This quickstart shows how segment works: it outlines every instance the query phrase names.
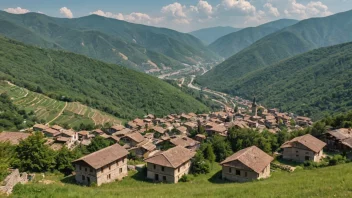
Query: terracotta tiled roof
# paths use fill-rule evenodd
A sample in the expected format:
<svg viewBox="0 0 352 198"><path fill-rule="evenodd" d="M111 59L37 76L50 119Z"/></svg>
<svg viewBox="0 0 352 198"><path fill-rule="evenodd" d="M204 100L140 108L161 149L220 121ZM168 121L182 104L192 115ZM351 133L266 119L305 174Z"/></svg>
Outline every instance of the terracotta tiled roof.
<svg viewBox="0 0 352 198"><path fill-rule="evenodd" d="M239 151L224 160L221 164L227 166L225 165L231 166L231 162L239 160L238 161L240 162L249 168L258 173L262 172L271 162L274 158L267 154L256 146L252 146Z"/></svg>
<svg viewBox="0 0 352 198"><path fill-rule="evenodd" d="M139 133L137 132L129 134L128 134L124 137L127 137L138 143L143 142L145 138Z"/></svg>
<svg viewBox="0 0 352 198"><path fill-rule="evenodd" d="M56 130L51 128L48 128L43 131L46 133L48 133L54 135L52 136L56 136L60 134L60 132Z"/></svg>
<svg viewBox="0 0 352 198"><path fill-rule="evenodd" d="M309 134L301 136L300 136L293 139L285 143L280 147L283 148L287 148L294 147L293 143L297 142L305 146L313 151L317 153L318 152L323 149L324 146L325 148L326 143L320 140Z"/></svg>
<svg viewBox="0 0 352 198"><path fill-rule="evenodd" d="M332 131L329 132L327 133L334 137L338 140L342 140L352 137L352 129L346 128L342 128L340 129L339 129Z"/></svg>
<svg viewBox="0 0 352 198"><path fill-rule="evenodd" d="M49 128L48 126L41 124L36 124L32 127L34 128L38 128L42 130Z"/></svg>
<svg viewBox="0 0 352 198"><path fill-rule="evenodd" d="M152 151L156 149L156 147L153 143L149 142L141 146L143 148L148 151Z"/></svg>
<svg viewBox="0 0 352 198"><path fill-rule="evenodd" d="M342 144L349 147L350 148L352 148L352 137L347 139L346 139L341 142Z"/></svg>
<svg viewBox="0 0 352 198"><path fill-rule="evenodd" d="M178 146L177 146L165 151L157 154L153 156L146 159L144 160L148 163L156 164L159 165L167 167L176 168L188 161L195 155L195 152L193 152L185 148Z"/></svg>
<svg viewBox="0 0 352 198"><path fill-rule="evenodd" d="M27 133L15 132L4 132L0 133L0 142L4 142L8 141L12 144L16 145L19 144L20 141L25 139L29 137L32 134Z"/></svg>
<svg viewBox="0 0 352 198"><path fill-rule="evenodd" d="M180 138L175 138L170 140L170 142L176 146L180 146L185 147L194 146L198 144L199 144L199 142L188 137L178 137Z"/></svg>
<svg viewBox="0 0 352 198"><path fill-rule="evenodd" d="M111 128L117 131L120 131L124 129L125 127L121 125L114 125L116 126L112 126Z"/></svg>
<svg viewBox="0 0 352 198"><path fill-rule="evenodd" d="M95 169L98 169L119 159L128 155L128 151L122 147L118 144L114 144L114 145L108 147L95 152L73 161L73 163L76 163L80 161L83 161Z"/></svg>
<svg viewBox="0 0 352 198"><path fill-rule="evenodd" d="M163 128L158 126L154 126L156 127L153 127L153 130L156 132L163 134L166 132L166 129Z"/></svg>
<svg viewBox="0 0 352 198"><path fill-rule="evenodd" d="M54 125L50 127L52 128L59 131L64 128L62 128L62 127L57 125Z"/></svg>

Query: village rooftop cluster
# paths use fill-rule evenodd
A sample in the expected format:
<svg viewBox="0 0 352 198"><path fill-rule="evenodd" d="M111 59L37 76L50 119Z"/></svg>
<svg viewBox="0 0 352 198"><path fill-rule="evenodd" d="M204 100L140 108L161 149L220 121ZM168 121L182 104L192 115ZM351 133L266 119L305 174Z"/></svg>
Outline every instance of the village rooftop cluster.
<svg viewBox="0 0 352 198"><path fill-rule="evenodd" d="M215 135L227 136L227 131L231 128L252 128L257 129L259 133L264 130L268 130L273 133L277 133L280 129L280 125L284 125L289 129L299 129L312 125L312 121L308 118L302 117L295 117L286 113L280 113L275 109L268 110L261 106L257 105L255 99L252 103L242 102L243 106L250 105L250 113L241 107L236 113L233 109L226 108L224 111L198 115L193 113L178 115L174 114L159 118L150 114L141 119L137 118L123 126L119 125L112 126L104 130L98 129L91 131L81 131L77 132L71 129L67 130L57 125L49 126L37 124L33 127L33 131L40 131L46 136L48 145L56 151L64 146L72 150L78 145L89 145L92 139L98 136L114 141L113 145L85 156L72 162L76 168L74 172L77 183L87 185L94 183L99 185L121 179L128 175L128 156L131 152L145 161L147 169L147 178L156 182L177 183L183 175L189 174L193 157L203 141ZM281 145L283 158L299 162L310 161L318 162L324 157L323 149L327 144L329 149L344 150L352 148L352 129L339 129L327 133L324 142L308 134L303 136L297 137ZM270 164L274 158L255 146L253 146L239 151L222 161L222 178L228 180L242 182L270 177ZM13 144L18 144L20 140L27 138L31 133L9 132L2 132L0 136L0 141L9 141ZM203 133L191 137L192 133L203 129Z"/></svg>

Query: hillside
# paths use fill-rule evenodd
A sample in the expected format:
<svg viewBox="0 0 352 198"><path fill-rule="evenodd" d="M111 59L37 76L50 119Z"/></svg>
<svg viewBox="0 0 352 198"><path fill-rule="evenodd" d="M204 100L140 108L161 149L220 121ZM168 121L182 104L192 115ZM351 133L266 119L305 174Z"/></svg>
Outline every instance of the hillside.
<svg viewBox="0 0 352 198"><path fill-rule="evenodd" d="M125 178L121 181L103 185L99 187L90 187L80 186L72 183L74 178L68 177L46 176L45 180L49 180L51 184L43 185L43 182L39 182L40 177L36 177L37 181L24 185L17 185L14 190L12 197L24 197L28 198L35 197L49 197L58 198L70 196L71 197L85 198L92 197L98 198L103 197L156 197L220 197L285 197L296 198L303 197L352 197L351 187L352 171L351 164L344 164L335 166L310 170L297 170L292 173L276 170L272 172L271 178L262 181L258 181L243 183L227 183L220 179L219 165L214 165L214 170L208 174L195 177L194 181L185 183L181 182L177 184L156 184L145 181L143 174L131 172L129 177Z"/></svg>
<svg viewBox="0 0 352 198"><path fill-rule="evenodd" d="M32 46L28 46L15 41L0 37L0 79L5 79L10 81L19 86L24 87L30 90L39 90L52 98L70 102L77 101L111 114L120 118L132 118L150 113L158 115L164 115L170 113L193 112L209 110L206 106L169 84L154 77L112 64L108 64L79 55L62 51L57 51L46 49L40 49Z"/></svg>
<svg viewBox="0 0 352 198"><path fill-rule="evenodd" d="M325 48L322 48L302 54L281 62L275 65L259 70L248 75L243 78L231 89L234 95L241 95L250 98L255 95L259 101L270 107L276 107L286 111L291 111L303 115L311 116L314 118L321 118L324 114L329 115L338 112L345 112L352 109L352 49L352 43L347 43Z"/></svg>
<svg viewBox="0 0 352 198"><path fill-rule="evenodd" d="M53 99L41 94L13 85L7 83L2 81L0 84L0 93L6 93L10 97L12 102L16 107L16 108L24 110L28 113L33 112L38 121L43 123L58 124L62 126L67 126L71 128L79 127L81 124L94 126L97 125L103 125L106 123L117 124L122 123L122 121L112 116L95 109L88 107L77 102L65 102Z"/></svg>
<svg viewBox="0 0 352 198"><path fill-rule="evenodd" d="M263 38L225 61L204 75L198 78L196 82L208 87L225 91L234 91L232 89L236 83L236 80L253 71L273 64L290 57L318 48L352 41L350 33L352 30L352 11L336 14L328 17L307 19Z"/></svg>
<svg viewBox="0 0 352 198"><path fill-rule="evenodd" d="M217 26L219 27L214 27L201 29L188 33L196 37L201 40L204 44L208 45L212 43L219 38L225 35L241 30L241 28L236 28L228 26L225 27L221 26Z"/></svg>
<svg viewBox="0 0 352 198"><path fill-rule="evenodd" d="M19 15L11 14L0 11L0 34L19 41L38 46L48 48L60 49L84 55L110 63L118 64L141 71L155 71L184 68L186 64L195 64L199 62L210 62L217 59L216 55L205 47L198 39L190 35L177 32L172 30L141 25L126 22L94 15L80 18L71 19L55 18L36 13L31 13Z"/></svg>
<svg viewBox="0 0 352 198"><path fill-rule="evenodd" d="M276 21L271 22L255 27L251 27L243 29L239 31L228 34L218 39L209 45L209 48L215 52L219 55L225 58L228 58L242 50L246 48L258 40L268 35L284 28L293 25L299 21L288 19L281 19Z"/></svg>

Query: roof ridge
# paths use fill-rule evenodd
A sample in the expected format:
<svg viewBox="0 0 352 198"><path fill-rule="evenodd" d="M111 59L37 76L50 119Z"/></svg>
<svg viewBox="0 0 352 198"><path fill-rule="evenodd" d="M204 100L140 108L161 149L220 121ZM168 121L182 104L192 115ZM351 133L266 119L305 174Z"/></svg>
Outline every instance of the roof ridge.
<svg viewBox="0 0 352 198"><path fill-rule="evenodd" d="M76 161L81 160L88 157L94 155L92 154L96 154L106 150L111 147L114 146L119 145L117 144L118 143L114 144L105 148L99 150L84 156L74 161Z"/></svg>

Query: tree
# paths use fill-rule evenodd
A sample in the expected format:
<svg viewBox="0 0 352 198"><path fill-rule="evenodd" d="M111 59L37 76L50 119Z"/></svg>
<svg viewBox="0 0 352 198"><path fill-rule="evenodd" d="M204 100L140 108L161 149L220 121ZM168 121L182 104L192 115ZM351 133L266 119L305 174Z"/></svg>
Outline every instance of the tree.
<svg viewBox="0 0 352 198"><path fill-rule="evenodd" d="M102 149L107 147L113 144L112 142L100 136L95 137L93 140L92 140L90 145L87 146L87 150L91 153Z"/></svg>
<svg viewBox="0 0 352 198"><path fill-rule="evenodd" d="M214 152L216 156L216 161L218 162L222 161L232 153L231 147L228 141L227 141L222 137L217 135L213 137L212 144Z"/></svg>
<svg viewBox="0 0 352 198"><path fill-rule="evenodd" d="M214 155L213 147L209 144L207 144L207 145L204 151L203 150L204 158L208 160L209 160L210 163L215 162L216 158L215 153Z"/></svg>
<svg viewBox="0 0 352 198"><path fill-rule="evenodd" d="M71 174L74 169L72 162L73 160L77 159L77 156L75 156L75 153L71 151L65 146L58 151L58 152L55 159L56 163L56 169L65 174L66 175L67 175Z"/></svg>
<svg viewBox="0 0 352 198"><path fill-rule="evenodd" d="M205 160L202 152L200 151L198 151L195 156L192 162L192 166L191 169L193 174L205 174L210 172L210 165L209 161Z"/></svg>
<svg viewBox="0 0 352 198"><path fill-rule="evenodd" d="M14 151L15 153L14 146L13 146L8 142L0 142L0 181L1 181L8 175L9 171L10 164L13 162L14 156Z"/></svg>
<svg viewBox="0 0 352 198"><path fill-rule="evenodd" d="M21 171L42 172L53 170L55 167L55 152L46 145L45 144L46 141L42 133L35 133L27 138L27 139L20 141L19 145L15 148L16 154L16 159L13 165Z"/></svg>

